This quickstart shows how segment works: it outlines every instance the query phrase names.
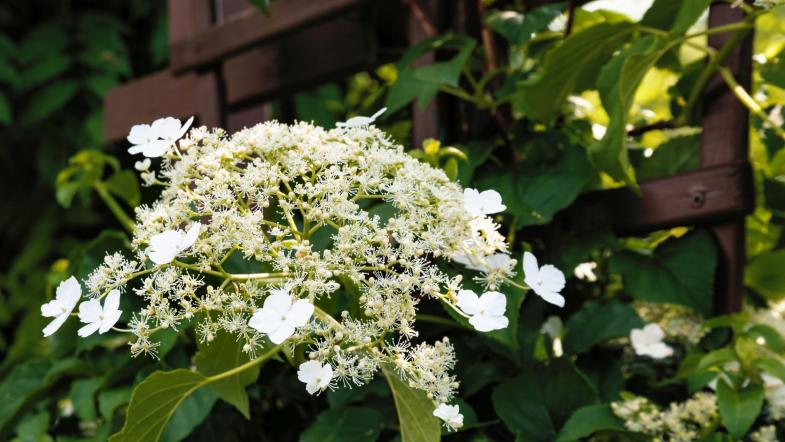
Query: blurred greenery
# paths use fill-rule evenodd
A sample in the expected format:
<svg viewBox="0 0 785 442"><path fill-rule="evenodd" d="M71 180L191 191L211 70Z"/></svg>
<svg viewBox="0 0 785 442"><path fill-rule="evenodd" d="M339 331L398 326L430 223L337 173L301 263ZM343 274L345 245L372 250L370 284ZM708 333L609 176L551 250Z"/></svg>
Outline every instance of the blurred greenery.
<svg viewBox="0 0 785 442"><path fill-rule="evenodd" d="M686 398L713 368L738 360L757 377L761 369L785 375L781 359L764 357L750 343L760 336L778 357L785 352L781 333L763 324L744 328L743 316L717 317L706 323L711 333L688 351L679 367L633 362L617 343L645 322L634 307L641 301L684 305L707 317L711 317L718 248L706 230L678 228L635 238L618 238L604 229L586 234L571 228L561 215L585 191L619 187L695 169L699 166L699 103L689 100L705 64L705 0L690 2L657 0L639 22L624 15L631 2L600 1L574 12L571 35L565 37L563 3L526 11L519 2L490 2L484 22L501 43L500 67L488 68L486 48L478 39L453 31L422 41L393 63L269 103L273 118L309 120L324 126L389 107L378 124L415 157L441 168L464 186L498 190L509 208L498 219L517 259L523 250L532 250L567 273L567 307L559 311L517 291L507 290L509 329L484 335L467 331L465 319L450 316L437 306L422 305L421 338L429 340L449 334L458 354L457 376L462 383L457 403L466 418L466 431L442 436L451 440L578 440L598 433L598 440L638 440L612 413L607 403L632 393L651 396L663 405ZM213 348L197 344L189 327L158 332L159 359L130 357L126 338L110 334L75 340L76 321L69 321L56 335L44 340L40 305L53 296L54 286L71 274L83 280L108 253L128 249L127 226L132 207L155 199L155 191L140 187L123 146L108 146L103 140L103 96L114 85L162 69L168 62L166 3L154 0L56 1L5 0L0 6L0 170L2 181L0 205L0 391L0 440L48 441L136 440L147 429L161 434L161 440L390 440L421 427L431 441L439 439L428 401L402 383L376 381L364 387L335 391L314 399L305 393L290 367L267 363L227 382L188 390L203 381L191 368L209 376L242 363L237 343L220 336ZM785 235L785 142L781 133L785 100L785 8L779 7L756 18L752 96L763 111L751 117L751 154L757 191L755 212L747 218L746 305L758 308L785 299ZM767 420L759 413L762 395L759 385L725 385L718 386L720 422L714 429L738 437ZM462 109L421 147L412 144L412 106L422 107L437 98ZM554 353L540 326L553 313L564 319L564 358ZM135 421L151 403L168 405L173 414L170 421ZM593 262L596 281L571 275L581 262ZM186 379L180 395L156 394L173 379ZM413 64L421 55L436 51L438 62L423 66ZM124 311L139 310L142 301L124 298ZM481 291L467 270L464 284ZM128 407L134 390L144 402ZM251 1L266 11L269 1Z"/></svg>

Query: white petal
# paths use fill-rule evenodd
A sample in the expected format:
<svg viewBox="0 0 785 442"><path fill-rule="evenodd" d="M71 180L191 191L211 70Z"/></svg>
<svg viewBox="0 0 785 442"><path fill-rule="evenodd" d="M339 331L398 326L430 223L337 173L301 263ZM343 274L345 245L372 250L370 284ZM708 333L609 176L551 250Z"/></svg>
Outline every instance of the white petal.
<svg viewBox="0 0 785 442"><path fill-rule="evenodd" d="M192 116L183 124L178 133L176 137L176 139L181 139L190 128L194 120L194 117Z"/></svg>
<svg viewBox="0 0 785 442"><path fill-rule="evenodd" d="M294 302L286 315L286 322L293 327L301 327L306 324L313 314L314 310L314 306L307 300L301 299L295 302Z"/></svg>
<svg viewBox="0 0 785 442"><path fill-rule="evenodd" d="M332 379L333 373L333 369L330 364L324 364L324 366L320 369L318 377L318 386L323 389L328 387Z"/></svg>
<svg viewBox="0 0 785 442"><path fill-rule="evenodd" d="M63 314L58 316L46 326L43 330L43 336L46 337L51 336L55 332L62 326L69 316L69 314Z"/></svg>
<svg viewBox="0 0 785 442"><path fill-rule="evenodd" d="M270 295L266 298L263 305L264 309L271 309L276 312L280 313L282 317L289 312L292 302L292 297L285 291L275 291Z"/></svg>
<svg viewBox="0 0 785 442"><path fill-rule="evenodd" d="M656 323L649 323L642 329L645 342L652 343L656 343L660 342L665 338L665 334L661 327Z"/></svg>
<svg viewBox="0 0 785 442"><path fill-rule="evenodd" d="M172 117L166 117L155 120L152 124L152 130L157 136L165 140L174 141L180 132L181 126L180 120Z"/></svg>
<svg viewBox="0 0 785 442"><path fill-rule="evenodd" d="M553 315L548 317L541 327L541 331L551 337L551 339L555 339L561 336L563 331L563 322L560 317Z"/></svg>
<svg viewBox="0 0 785 442"><path fill-rule="evenodd" d="M483 214L481 205L480 194L476 189L466 188L464 191L464 205L466 209L471 215L476 216L482 216Z"/></svg>
<svg viewBox="0 0 785 442"><path fill-rule="evenodd" d="M313 360L302 363L299 367L297 374L298 378L301 382L306 383L314 381L319 375L322 368L322 364L319 361Z"/></svg>
<svg viewBox="0 0 785 442"><path fill-rule="evenodd" d="M643 354L647 355L655 359L660 359L668 357L673 354L673 349L664 343L659 343L648 346Z"/></svg>
<svg viewBox="0 0 785 442"><path fill-rule="evenodd" d="M127 141L133 144L145 144L157 138L152 130L151 126L147 124L141 124L139 125L134 125L131 129L127 137Z"/></svg>
<svg viewBox="0 0 785 442"><path fill-rule="evenodd" d="M494 291L490 291L483 294L479 299L479 307L485 314L495 316L503 316L506 310L507 299L505 295L499 292Z"/></svg>
<svg viewBox="0 0 785 442"><path fill-rule="evenodd" d="M374 121L388 110L387 109L386 107L383 107L371 116L370 118L372 122Z"/></svg>
<svg viewBox="0 0 785 442"><path fill-rule="evenodd" d="M536 294L540 296L544 300L549 303L553 304L559 307L563 307L565 303L565 298L558 293L556 293L545 290L539 289L541 290L534 290Z"/></svg>
<svg viewBox="0 0 785 442"><path fill-rule="evenodd" d="M493 190L487 190L480 193L480 200L482 205L482 209L484 214L492 214L500 212L506 210L506 206L502 202L502 197L497 191Z"/></svg>
<svg viewBox="0 0 785 442"><path fill-rule="evenodd" d="M557 268L551 265L543 265L539 271L539 277L543 282L543 287L552 292L560 292L564 287L566 282L564 274Z"/></svg>
<svg viewBox="0 0 785 442"><path fill-rule="evenodd" d="M268 335L269 340L276 344L280 344L294 334L295 328L288 324L287 325L284 321L279 328Z"/></svg>
<svg viewBox="0 0 785 442"><path fill-rule="evenodd" d="M177 253L177 249L167 249L169 250L153 251L148 251L148 256L153 263L160 265L169 263L176 257Z"/></svg>
<svg viewBox="0 0 785 442"><path fill-rule="evenodd" d="M74 276L72 276L59 284L56 290L56 299L61 302L64 307L70 312L78 302L81 296L81 288L78 282Z"/></svg>
<svg viewBox="0 0 785 442"><path fill-rule="evenodd" d="M539 268L538 264L537 259L533 254L527 251L528 252L524 252L523 259L523 265L522 265L525 277L528 279L536 279L539 274Z"/></svg>
<svg viewBox="0 0 785 442"><path fill-rule="evenodd" d="M201 224L196 221L191 227L184 236L179 245L179 250L184 250L190 247L194 244L198 237L201 229Z"/></svg>
<svg viewBox="0 0 785 442"><path fill-rule="evenodd" d="M492 316L481 314L472 316L469 320L470 324L478 331L482 332L486 332L499 329L503 329L507 327L509 322L505 316Z"/></svg>
<svg viewBox="0 0 785 442"><path fill-rule="evenodd" d="M43 317L56 317L60 315L64 312L64 307L63 303L56 299L42 305L41 306L41 313Z"/></svg>
<svg viewBox="0 0 785 442"><path fill-rule="evenodd" d="M248 325L261 333L270 334L279 328L283 323L282 317L280 313L272 309L263 308L255 312L249 320Z"/></svg>
<svg viewBox="0 0 785 442"><path fill-rule="evenodd" d="M86 337L93 334L94 333L100 328L101 324L100 322L93 322L81 327L78 331L78 335L81 337Z"/></svg>
<svg viewBox="0 0 785 442"><path fill-rule="evenodd" d="M468 315L473 315L478 313L480 308L479 305L479 299L476 293L470 290L459 290L457 297L458 300L457 305L462 311Z"/></svg>
<svg viewBox="0 0 785 442"><path fill-rule="evenodd" d="M93 299L83 302L79 305L79 318L81 322L86 323L96 323L100 321L100 317L103 312L100 302L96 299Z"/></svg>
<svg viewBox="0 0 785 442"><path fill-rule="evenodd" d="M111 313L118 311L120 299L120 291L116 289L111 291L110 291L106 298L104 303L103 310L104 314Z"/></svg>
<svg viewBox="0 0 785 442"><path fill-rule="evenodd" d="M122 311L118 310L113 310L108 312L105 312L100 324L99 333L102 334L106 333L109 330L117 323L120 318Z"/></svg>
<svg viewBox="0 0 785 442"><path fill-rule="evenodd" d="M142 153L144 157L151 158L155 158L163 156L168 150L172 143L166 140L155 140L142 146Z"/></svg>
<svg viewBox="0 0 785 442"><path fill-rule="evenodd" d="M315 381L311 381L306 384L306 390L309 394L313 394L319 391L321 389Z"/></svg>

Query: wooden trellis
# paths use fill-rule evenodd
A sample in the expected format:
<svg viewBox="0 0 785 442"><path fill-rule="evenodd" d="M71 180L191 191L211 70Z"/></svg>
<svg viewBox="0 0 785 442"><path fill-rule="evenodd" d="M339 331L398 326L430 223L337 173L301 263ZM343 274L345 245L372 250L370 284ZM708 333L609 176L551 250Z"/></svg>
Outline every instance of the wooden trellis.
<svg viewBox="0 0 785 442"><path fill-rule="evenodd" d="M169 0L169 16L171 63L167 70L127 83L108 92L105 104L105 131L108 142L122 141L131 125L165 116L187 117L194 114L202 125L226 127L231 132L266 119L269 115L265 103L396 59L406 47L437 31L456 28L475 35L479 34L477 0L281 0L272 3L270 16L262 15L245 0ZM620 235L633 235L678 226L704 225L713 231L721 251L716 286L716 310L733 312L740 308L743 291L743 273L745 261L745 235L744 218L754 207L752 175L748 157L748 113L718 77L709 84L705 96L700 170L641 183L641 197L625 189L585 193L564 215L573 228L585 231L608 226ZM439 127L450 127L459 106L451 99L438 99L423 111L413 107L413 139L417 146L423 138L445 136L450 142L450 132L439 134ZM742 86L750 86L752 40L750 36L742 42L726 63ZM743 11L724 2L710 6L709 27L719 26L743 20ZM709 42L715 49L722 46L731 33L711 35ZM552 2L548 0L526 1L529 6Z"/></svg>

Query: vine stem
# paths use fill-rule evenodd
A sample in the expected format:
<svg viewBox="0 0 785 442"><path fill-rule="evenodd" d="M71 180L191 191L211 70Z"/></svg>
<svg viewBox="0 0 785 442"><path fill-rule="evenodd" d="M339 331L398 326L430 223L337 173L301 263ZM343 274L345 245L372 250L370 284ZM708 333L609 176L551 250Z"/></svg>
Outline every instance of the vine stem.
<svg viewBox="0 0 785 442"><path fill-rule="evenodd" d="M773 131L782 138L785 139L785 131L767 115L758 102L737 82L732 73L728 68L723 66L718 68L718 70L723 79L736 97L754 114L766 122Z"/></svg>
<svg viewBox="0 0 785 442"><path fill-rule="evenodd" d="M93 184L93 187L99 196L118 220L129 233L133 233L135 229L135 225L133 221L125 212L117 201L111 194L103 182L98 181Z"/></svg>
<svg viewBox="0 0 785 442"><path fill-rule="evenodd" d="M272 348L261 356L246 363L224 372L206 378L203 384L206 384L219 381L231 377L256 366L259 365L277 354L283 346L279 344Z"/></svg>

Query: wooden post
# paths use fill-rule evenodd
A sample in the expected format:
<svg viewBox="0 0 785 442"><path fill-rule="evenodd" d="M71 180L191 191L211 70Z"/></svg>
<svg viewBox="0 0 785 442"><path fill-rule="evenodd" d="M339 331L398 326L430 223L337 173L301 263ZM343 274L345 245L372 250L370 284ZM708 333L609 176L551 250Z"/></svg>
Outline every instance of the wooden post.
<svg viewBox="0 0 785 442"><path fill-rule="evenodd" d="M748 143L749 117L747 108L739 102L732 92L718 75L708 84L704 103L703 130L701 145L701 167L744 164L748 162L749 152ZM741 309L744 287L743 273L746 261L745 244L745 221L743 215L731 220L709 225L715 236L719 247L719 256L715 286L715 311L722 313L733 312ZM726 64L742 87L749 90L751 76L752 36L748 35L730 56ZM709 28L742 21L745 16L741 8L735 8L727 3L716 3L710 8ZM723 46L732 33L713 34L709 38L709 45L717 49ZM749 176L742 185L752 192L752 180Z"/></svg>
<svg viewBox="0 0 785 442"><path fill-rule="evenodd" d="M433 26L439 5L437 0L420 1L416 0L407 0L410 8L409 29L409 42L412 46L424 39L433 37L433 32L437 31ZM422 110L416 101L412 105L412 148L416 149L421 147L424 139L431 138L439 139L439 123L436 97ZM435 54L430 52L415 62L415 66L431 65L435 60Z"/></svg>

